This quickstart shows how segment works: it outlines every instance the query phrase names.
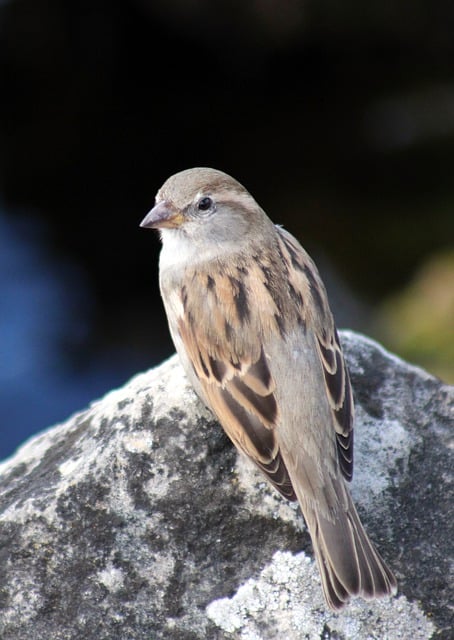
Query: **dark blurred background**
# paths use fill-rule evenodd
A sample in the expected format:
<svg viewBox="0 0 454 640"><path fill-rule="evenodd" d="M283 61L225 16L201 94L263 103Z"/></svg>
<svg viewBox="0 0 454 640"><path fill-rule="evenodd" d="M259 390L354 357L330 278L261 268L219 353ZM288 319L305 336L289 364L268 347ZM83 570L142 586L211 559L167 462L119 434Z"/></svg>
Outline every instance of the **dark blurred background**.
<svg viewBox="0 0 454 640"><path fill-rule="evenodd" d="M454 383L454 3L449 0L398 2L255 0L220 1L144 0L2 0L0 10L0 457L5 456L30 434L64 418L139 371L157 364L173 352L157 288L158 237L137 227L152 204L156 190L170 174L195 165L213 166L231 173L249 189L275 222L284 224L313 255L327 284L339 326L359 329L446 380Z"/></svg>

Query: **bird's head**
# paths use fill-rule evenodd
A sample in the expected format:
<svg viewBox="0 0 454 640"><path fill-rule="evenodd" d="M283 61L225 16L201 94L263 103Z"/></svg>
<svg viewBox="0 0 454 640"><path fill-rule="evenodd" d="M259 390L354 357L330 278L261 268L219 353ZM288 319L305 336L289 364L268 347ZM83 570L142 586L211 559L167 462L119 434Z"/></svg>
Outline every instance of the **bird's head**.
<svg viewBox="0 0 454 640"><path fill-rule="evenodd" d="M232 177L218 170L207 168L194 168L177 173L170 177L157 193L155 205L141 223L142 227L160 229L164 245L167 238L177 235L182 239L191 241L195 247L200 246L214 245L220 249L229 249L233 246L237 248L252 234L260 233L262 226L268 226L270 222L263 211L244 187Z"/></svg>

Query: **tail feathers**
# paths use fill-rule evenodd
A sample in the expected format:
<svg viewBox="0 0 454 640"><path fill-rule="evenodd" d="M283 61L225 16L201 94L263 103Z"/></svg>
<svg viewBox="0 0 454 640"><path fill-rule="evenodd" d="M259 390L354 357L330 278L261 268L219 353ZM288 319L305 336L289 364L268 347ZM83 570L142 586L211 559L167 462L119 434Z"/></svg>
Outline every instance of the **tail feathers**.
<svg viewBox="0 0 454 640"><path fill-rule="evenodd" d="M348 508L337 514L334 520L325 518L314 510L307 519L320 572L326 601L333 610L341 609L349 600L351 596L360 596L367 600L394 594L398 585L392 573L380 556L369 539L360 521L354 505L346 487L344 487Z"/></svg>

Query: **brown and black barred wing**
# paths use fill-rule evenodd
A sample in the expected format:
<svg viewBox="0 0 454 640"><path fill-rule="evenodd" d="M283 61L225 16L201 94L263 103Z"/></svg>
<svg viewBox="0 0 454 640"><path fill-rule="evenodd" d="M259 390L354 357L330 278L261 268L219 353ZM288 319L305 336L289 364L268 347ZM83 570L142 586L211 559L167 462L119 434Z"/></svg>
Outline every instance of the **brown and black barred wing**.
<svg viewBox="0 0 454 640"><path fill-rule="evenodd" d="M183 287L181 295L183 314L178 323L177 330L196 377L202 390L204 400L217 417L232 442L258 466L277 490L286 498L293 501L296 497L290 478L275 437L275 430L280 416L275 396L275 384L270 373L266 354L257 331L253 331L254 321L251 315L257 312L256 305L250 304L250 288L247 283L249 274L241 273L240 265L236 271L228 273L223 269L214 277L199 275L196 271L190 276L191 280L187 287ZM201 291L205 292L203 300L191 297ZM197 323L193 319L204 314L204 318ZM222 341L218 340L220 335L226 337ZM194 282L204 277L206 281Z"/></svg>

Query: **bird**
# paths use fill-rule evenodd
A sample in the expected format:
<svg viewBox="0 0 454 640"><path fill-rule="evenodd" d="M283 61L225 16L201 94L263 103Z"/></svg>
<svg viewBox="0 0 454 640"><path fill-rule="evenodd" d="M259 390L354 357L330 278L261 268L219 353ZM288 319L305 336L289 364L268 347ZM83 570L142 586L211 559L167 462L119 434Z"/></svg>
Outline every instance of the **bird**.
<svg viewBox="0 0 454 640"><path fill-rule="evenodd" d="M173 342L187 376L198 396L211 410L234 445L254 463L284 498L299 502L312 541L326 603L333 611L343 608L353 595L369 600L397 593L396 579L371 542L361 522L346 483L352 480L354 404L349 375L324 284L312 259L295 238L281 226L275 225L249 192L238 181L220 170L198 167L181 171L167 179L156 195L155 204L142 221L140 227L158 229L163 243L158 264L160 289Z"/></svg>

